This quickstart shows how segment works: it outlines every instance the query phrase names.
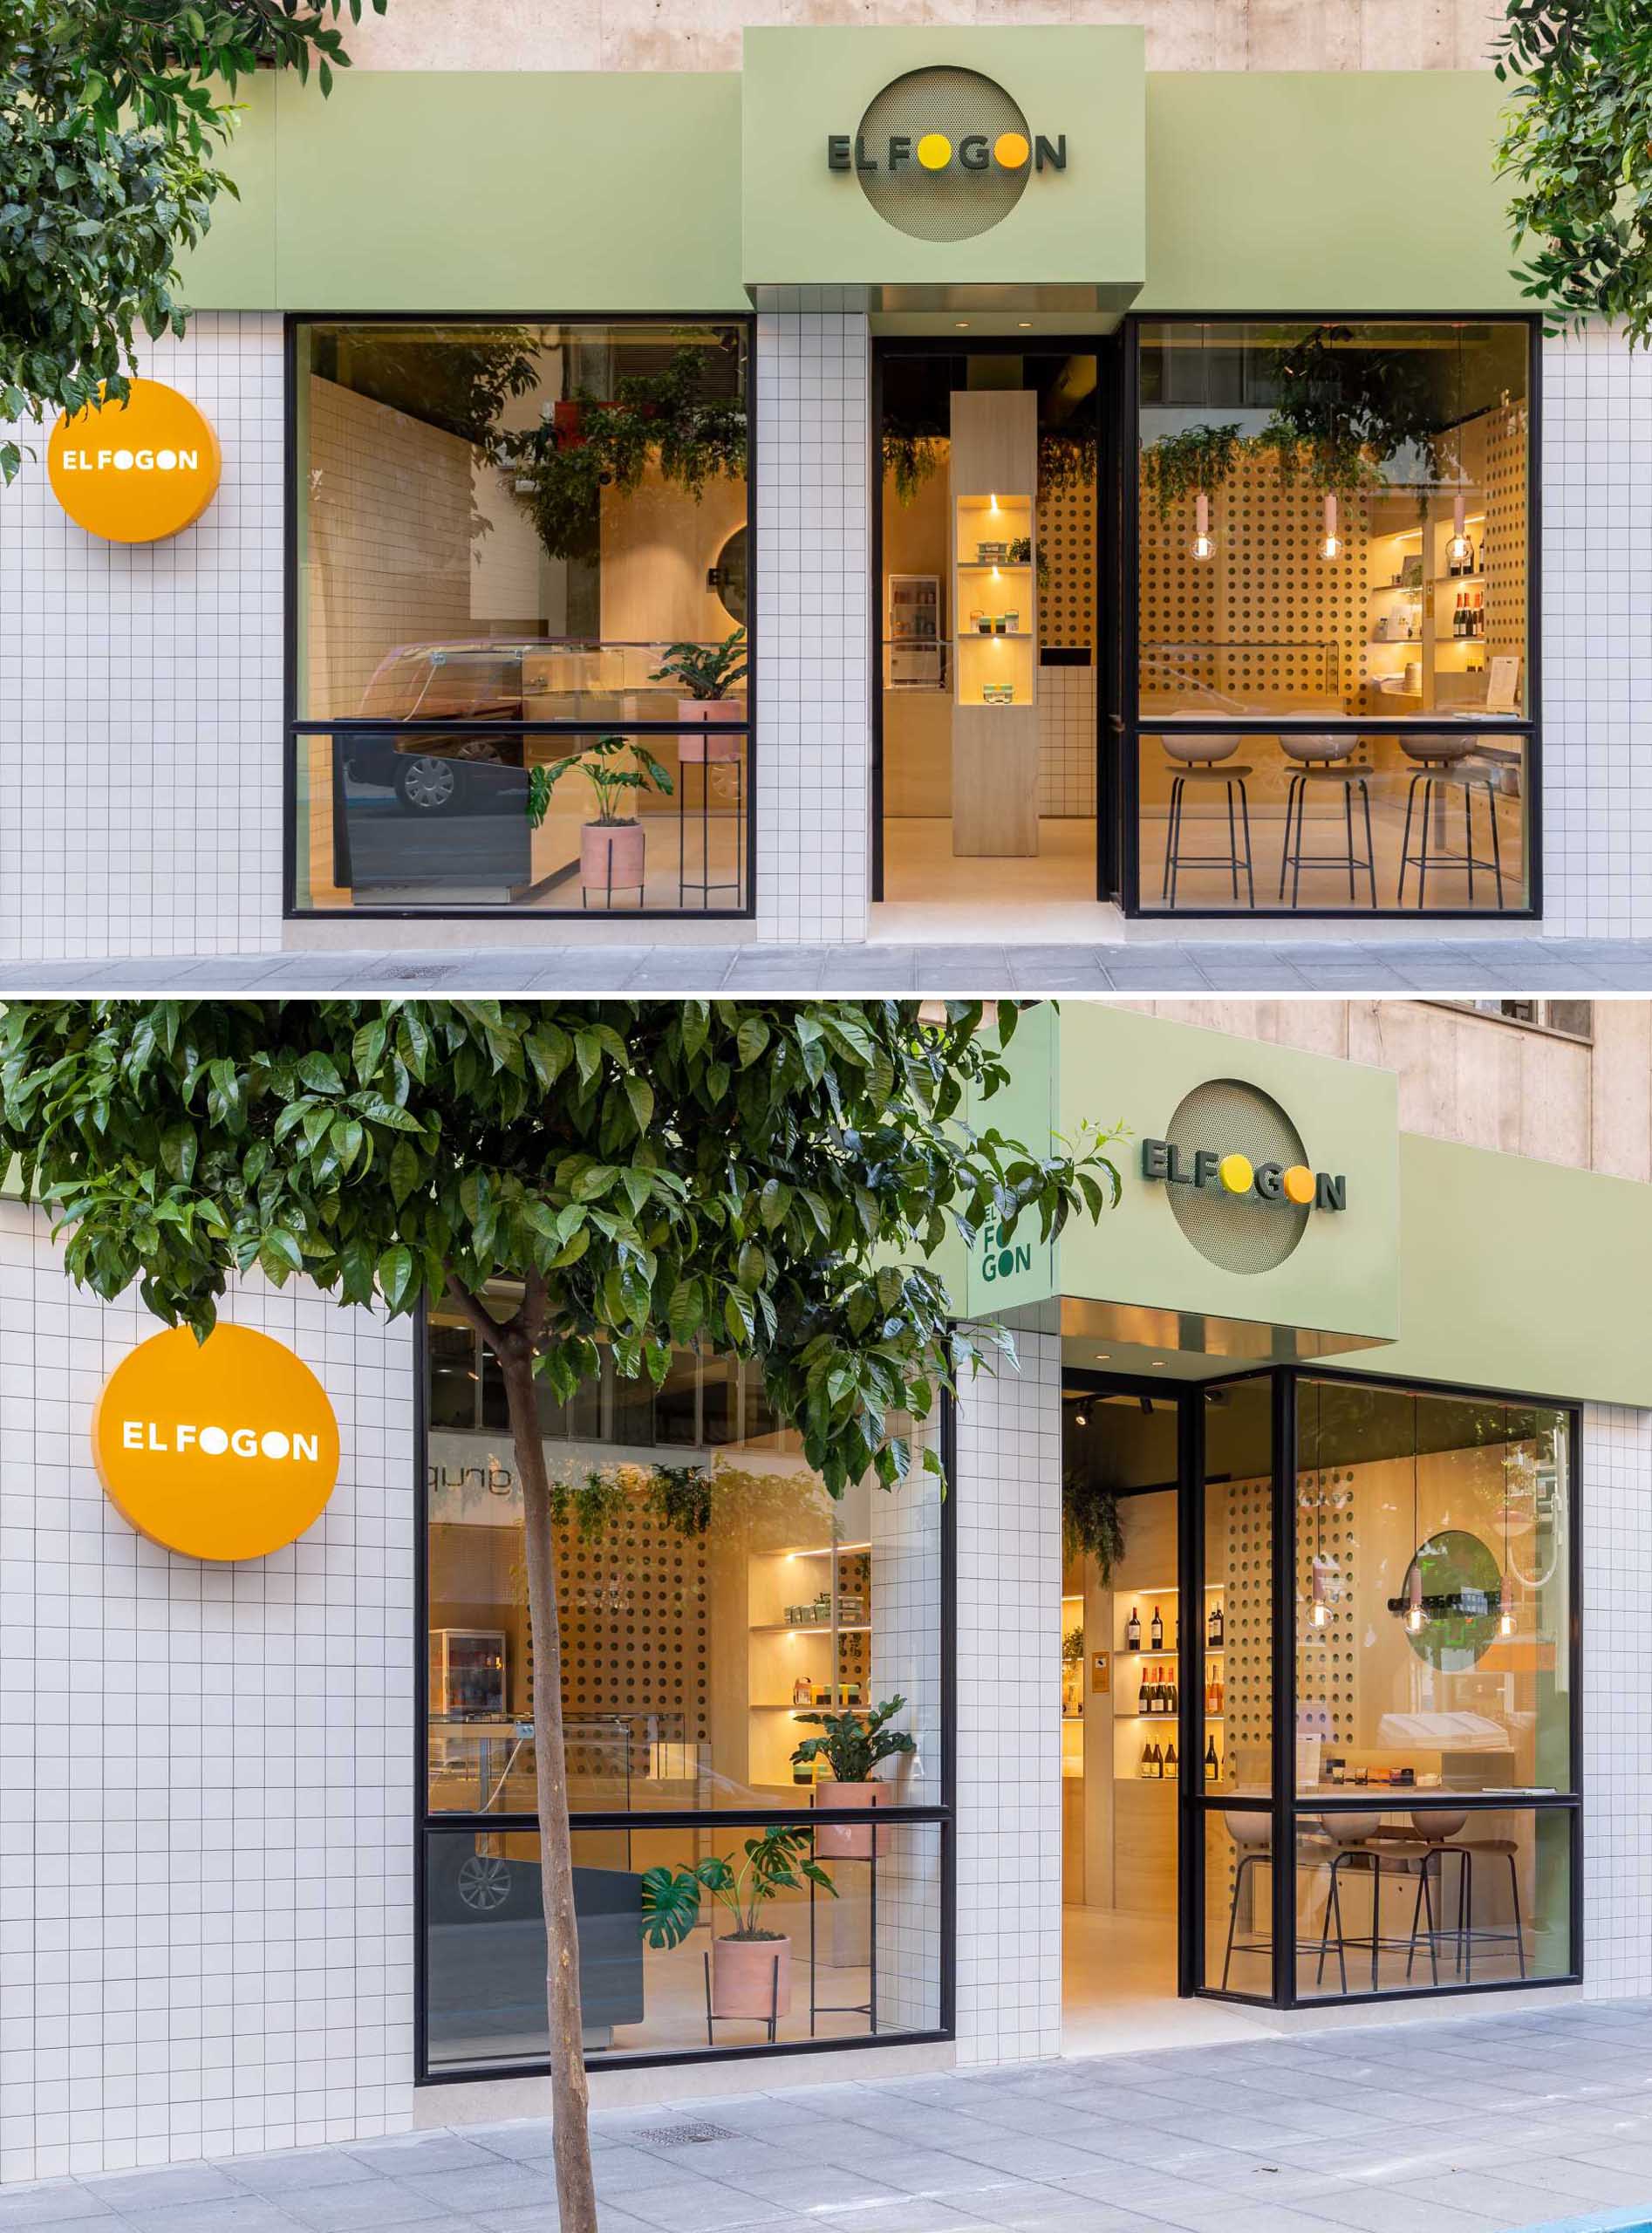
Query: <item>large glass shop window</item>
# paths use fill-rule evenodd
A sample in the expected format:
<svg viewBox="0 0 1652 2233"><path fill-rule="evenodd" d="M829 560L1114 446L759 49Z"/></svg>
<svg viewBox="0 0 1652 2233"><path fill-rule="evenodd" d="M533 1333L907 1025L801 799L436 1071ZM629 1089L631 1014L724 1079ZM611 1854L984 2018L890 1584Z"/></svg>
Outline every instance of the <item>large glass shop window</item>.
<svg viewBox="0 0 1652 2233"><path fill-rule="evenodd" d="M749 903L751 783L746 669L749 598L747 330L742 324L304 324L295 339L297 719L292 740L293 904L297 910L741 912Z"/></svg>
<svg viewBox="0 0 1652 2233"><path fill-rule="evenodd" d="M1298 1991L1302 1997L1542 1979L1570 1973L1571 1815L1560 1805L1574 1786L1568 1416L1528 1404L1371 1385L1305 1380L1298 1387L1295 1571Z"/></svg>
<svg viewBox="0 0 1652 2233"><path fill-rule="evenodd" d="M864 1482L834 1501L768 1410L757 1379L730 1359L681 1353L659 1390L612 1370L566 1406L543 1397L541 1427L558 1506L555 1540L566 1749L590 2049L636 2053L933 2029L939 2022L941 1826L898 1823L901 1809L941 1802L941 1493L920 1467L893 1493ZM430 1321L427 1462L427 2026L432 2068L485 2065L544 2053L535 1780L533 1683L521 1503L501 1381L490 1358L462 1321ZM779 1893L766 1922L787 1940L782 1974L759 1980L761 2008L706 1968L730 1919L718 1909L676 1950L645 1944L639 1902L642 1872L720 1855L743 1861L754 1808L786 1811L836 1888ZM835 1779L830 1761L794 1758L827 1715L868 1716L899 1699L888 1725L912 1744L876 1765L872 1791ZM891 1827L832 1827L833 1813L859 1804L890 1811Z"/></svg>
<svg viewBox="0 0 1652 2233"><path fill-rule="evenodd" d="M1154 321L1139 328L1139 726L1136 743L1141 907L1172 911L1507 912L1528 906L1533 816L1528 629L1531 328L1522 323L1299 323Z"/></svg>

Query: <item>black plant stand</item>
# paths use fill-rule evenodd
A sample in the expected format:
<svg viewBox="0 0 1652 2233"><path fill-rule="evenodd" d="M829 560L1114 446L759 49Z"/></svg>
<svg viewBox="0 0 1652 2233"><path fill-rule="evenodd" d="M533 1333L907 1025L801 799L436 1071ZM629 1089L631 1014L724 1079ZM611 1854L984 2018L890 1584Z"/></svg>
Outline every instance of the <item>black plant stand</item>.
<svg viewBox="0 0 1652 2233"><path fill-rule="evenodd" d="M768 2045L775 2045L777 2033L779 1957L775 1961L771 1970L771 2008L768 2018L719 2017L713 2013L712 1954L707 1949L703 1955L707 2026L708 2046L714 2045L714 2026L717 2023L757 2021L764 2023Z"/></svg>
<svg viewBox="0 0 1652 2233"><path fill-rule="evenodd" d="M686 878L686 827L688 817L686 769L695 762L679 760L678 803L679 861L679 909L685 905L686 891L695 891L703 912L709 909L711 891L727 888L734 892L737 905L743 886L745 823L742 758L739 754L727 761L700 760L701 791L700 815L701 838L701 879L697 883ZM734 774L736 860L734 879L712 882L709 877L709 797L713 768L722 766L733 767Z"/></svg>
<svg viewBox="0 0 1652 2233"><path fill-rule="evenodd" d="M876 1826L868 1826L872 1830L872 1847L870 1854L831 1856L837 1862L867 1866L869 1872L869 1944L868 1949L869 1999L864 2004L829 2004L818 1999L816 1985L816 1886L811 1878L809 1887L809 2037L816 2037L817 2016L827 2013L848 2013L865 2016L871 2036L877 2035L877 1858Z"/></svg>

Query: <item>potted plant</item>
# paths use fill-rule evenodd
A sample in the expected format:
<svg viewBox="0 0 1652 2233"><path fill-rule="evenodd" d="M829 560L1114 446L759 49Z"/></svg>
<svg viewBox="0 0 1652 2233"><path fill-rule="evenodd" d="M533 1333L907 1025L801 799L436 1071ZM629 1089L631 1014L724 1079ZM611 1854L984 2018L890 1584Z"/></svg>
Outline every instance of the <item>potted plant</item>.
<svg viewBox="0 0 1652 2233"><path fill-rule="evenodd" d="M1189 495L1211 498L1232 477L1246 447L1238 422L1198 426L1163 436L1142 451L1142 478L1144 489L1155 498L1161 520L1168 522L1177 502Z"/></svg>
<svg viewBox="0 0 1652 2233"><path fill-rule="evenodd" d="M794 1765L806 1765L824 1758L834 1779L816 1786L816 1809L874 1807L886 1793L887 1785L872 1778L875 1768L886 1758L916 1753L913 1738L886 1726L906 1704L899 1695L866 1712L852 1710L838 1714L798 1714L797 1722L819 1725L825 1734L802 1741L791 1756ZM817 1854L836 1858L870 1858L874 1851L874 1830L870 1823L818 1827L816 1833ZM877 1851L886 1850L888 1833L879 1832Z"/></svg>
<svg viewBox="0 0 1652 2233"><path fill-rule="evenodd" d="M705 1894L723 1906L733 1918L734 1929L713 1939L711 1952L711 2015L770 2021L788 2012L790 2003L790 1938L762 1927L763 1910L780 1891L801 1889L807 1881L836 1898L832 1881L809 1854L809 1831L795 1827L776 1825L745 1840L743 1861L724 1856L710 1856L689 1865L658 1865L642 1873L640 1886L641 1931L648 1945L661 1950L678 1947L699 1923Z"/></svg>
<svg viewBox="0 0 1652 2233"><path fill-rule="evenodd" d="M652 787L669 796L674 789L671 775L638 741L612 733L596 739L583 750L553 764L537 766L530 772L527 812L530 829L541 826L556 784L571 771L584 775L595 790L598 809L597 818L583 826L581 843L581 890L642 889L645 874L645 832L640 819L618 812L630 793Z"/></svg>
<svg viewBox="0 0 1652 2233"><path fill-rule="evenodd" d="M679 762L701 765L739 759L742 739L735 734L707 734L703 725L720 718L719 711L747 674L746 629L740 625L719 645L681 641L669 645L662 666L651 673L650 680L674 679L687 689L689 695L678 700L678 718L700 728L679 736Z"/></svg>
<svg viewBox="0 0 1652 2233"><path fill-rule="evenodd" d="M1085 1467L1071 1467L1064 1472L1062 1485L1062 1516L1064 1555L1069 1564L1087 1556L1095 1561L1101 1587L1107 1588L1123 1554L1124 1541L1117 1496L1114 1491L1102 1485Z"/></svg>

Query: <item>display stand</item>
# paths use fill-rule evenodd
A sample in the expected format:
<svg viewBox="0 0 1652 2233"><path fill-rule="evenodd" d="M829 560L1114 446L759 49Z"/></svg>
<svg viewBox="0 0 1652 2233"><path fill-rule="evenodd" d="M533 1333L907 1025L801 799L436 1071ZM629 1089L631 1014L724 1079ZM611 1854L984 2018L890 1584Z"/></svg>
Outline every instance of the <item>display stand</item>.
<svg viewBox="0 0 1652 2233"><path fill-rule="evenodd" d="M679 741L678 807L679 866L679 905L683 907L687 891L697 893L702 909L709 909L709 895L713 890L731 889L738 898L743 887L745 816L741 740L707 736L704 740L683 738ZM709 796L713 767L731 764L734 770L735 867L733 879L709 880ZM686 796L688 768L697 763L700 769L701 880L697 883L686 879L686 825L689 817ZM734 748L724 757L715 748L726 741ZM692 745L701 745L700 755L693 754Z"/></svg>
<svg viewBox="0 0 1652 2233"><path fill-rule="evenodd" d="M953 584L952 850L955 856L1031 856L1038 853L1037 576L1036 557L1037 397L1023 390L966 390L952 394L949 461Z"/></svg>
<svg viewBox="0 0 1652 2233"><path fill-rule="evenodd" d="M708 1949L703 1954L706 2012L708 2046L715 2045L714 2025L720 2022L762 2022L765 2026L767 2043L772 2045L776 2043L777 2032L779 1963L775 1963L772 1967L771 2010L767 2018L741 2016L720 2017L713 2014L711 1954ZM812 2005L812 1961L811 1957L811 2009Z"/></svg>
<svg viewBox="0 0 1652 2233"><path fill-rule="evenodd" d="M818 2000L816 1989L816 1887L812 1878L809 1882L809 2037L816 2037L817 2016L825 2013L844 2013L865 2016L870 2035L877 2034L877 1832L874 1827L872 1852L865 1856L840 1855L834 1857L837 1863L869 1868L869 1936L868 1951L869 2000L863 2004L829 2004Z"/></svg>

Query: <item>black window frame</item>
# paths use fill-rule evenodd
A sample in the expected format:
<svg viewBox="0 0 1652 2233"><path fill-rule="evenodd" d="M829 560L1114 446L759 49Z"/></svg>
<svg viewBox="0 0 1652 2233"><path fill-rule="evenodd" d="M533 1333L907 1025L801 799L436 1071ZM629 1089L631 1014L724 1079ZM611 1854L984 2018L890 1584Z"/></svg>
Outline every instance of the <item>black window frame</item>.
<svg viewBox="0 0 1652 2233"><path fill-rule="evenodd" d="M949 2043L956 2038L956 1873L955 1814L957 1730L956 1584L957 1414L954 1397L943 1390L938 1410L940 1451L948 1491L940 1502L941 1579L939 1642L942 1757L939 1799L934 1803L832 1810L833 1825L936 1826L940 1874L939 2022L934 2028L907 2028L818 2038L586 2054L587 2070L632 2069ZM429 1659L429 1567L428 1465L430 1356L428 1311L421 1305L415 1321L414 1544L415 1659L413 1771L415 1777L413 2068L415 2087L475 2083L548 2074L548 2057L491 2061L461 2068L432 2067L429 2059L427 1865L431 1838L443 1832L491 1834L536 1832L536 1813L432 1809L429 1803L428 1736ZM709 1810L575 1810L570 1815L571 1833L619 1829L739 1829L778 1824L812 1827L817 1819L809 1809L754 1806Z"/></svg>
<svg viewBox="0 0 1652 2233"><path fill-rule="evenodd" d="M1121 528L1117 583L1121 596L1121 703L1116 718L1123 911L1128 919L1156 922L1314 921L1512 923L1542 919L1544 894L1540 591L1542 559L1542 317L1518 311L1423 311L1177 310L1162 313L1132 311L1123 320L1118 499ZM1145 325L1240 326L1278 324L1306 326L1329 324L1455 325L1483 323L1526 327L1527 336L1526 600L1524 661L1526 712L1521 717L1489 717L1486 731L1523 739L1526 871L1525 904L1499 909L1260 905L1219 907L1144 905L1142 900L1139 757L1143 726L1140 707L1140 491L1139 480L1141 329ZM1169 727L1178 737L1217 734L1243 739L1268 732L1264 720L1206 720L1178 716L1145 723L1150 736ZM1416 735L1427 723L1414 716L1314 720L1317 733Z"/></svg>
<svg viewBox="0 0 1652 2233"><path fill-rule="evenodd" d="M565 920L629 924L754 920L757 913L759 753L756 714L761 632L757 484L758 373L755 314L748 311L650 312L538 310L496 312L289 311L283 318L283 674L282 727L283 921L338 923L355 920L521 922L552 925ZM737 734L744 738L744 895L741 905L666 908L605 907L596 918L582 909L528 906L390 906L357 902L344 909L297 905L297 749L304 735L450 734L454 723L389 718L319 720L301 716L298 707L298 345L300 332L310 326L590 325L661 328L712 324L740 330L745 337L747 432L746 464L747 587L746 717L703 724L709 734ZM621 727L627 736L677 735L679 725L672 721L550 721L497 723L500 734L515 737L604 735Z"/></svg>

